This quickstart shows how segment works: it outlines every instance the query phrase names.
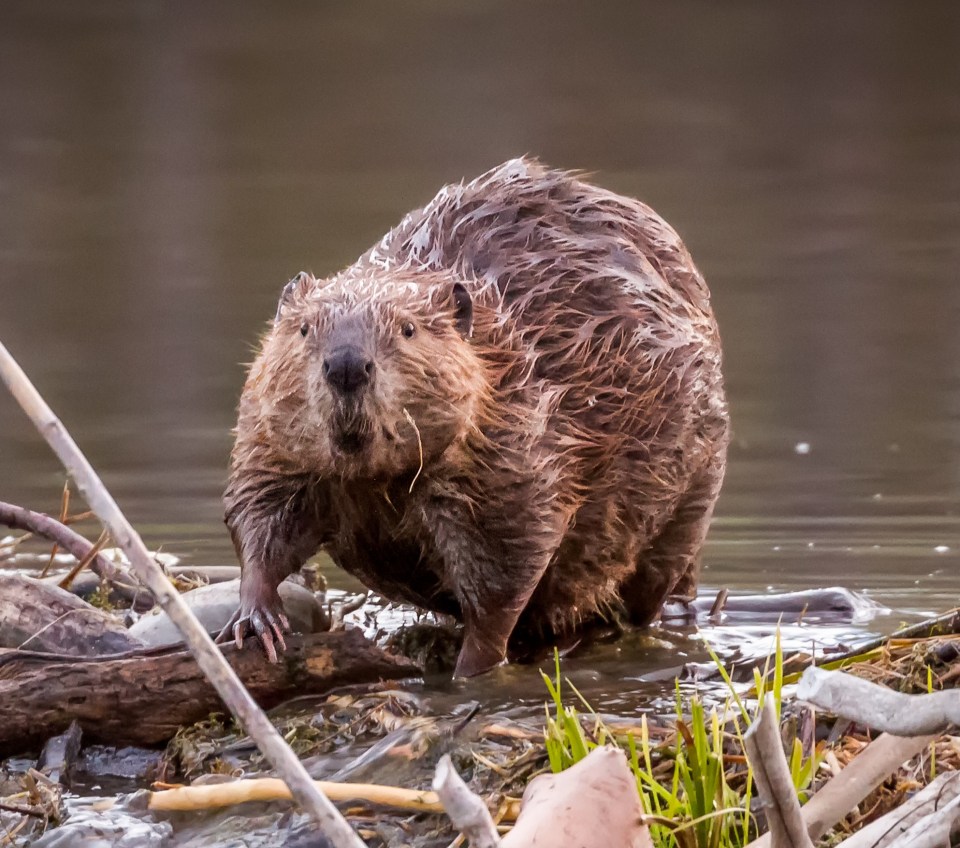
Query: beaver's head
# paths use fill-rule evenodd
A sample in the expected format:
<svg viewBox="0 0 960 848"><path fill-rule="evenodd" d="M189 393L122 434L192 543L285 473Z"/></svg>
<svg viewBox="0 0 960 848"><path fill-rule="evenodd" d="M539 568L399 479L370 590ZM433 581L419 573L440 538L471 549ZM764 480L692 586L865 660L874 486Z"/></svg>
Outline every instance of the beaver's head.
<svg viewBox="0 0 960 848"><path fill-rule="evenodd" d="M471 344L473 303L463 284L423 272L402 274L370 271L363 277L354 271L322 281L302 272L284 288L275 320L246 388L260 396L261 431L293 463L322 475L386 479L419 473L475 426L475 413L485 391L483 370Z"/></svg>

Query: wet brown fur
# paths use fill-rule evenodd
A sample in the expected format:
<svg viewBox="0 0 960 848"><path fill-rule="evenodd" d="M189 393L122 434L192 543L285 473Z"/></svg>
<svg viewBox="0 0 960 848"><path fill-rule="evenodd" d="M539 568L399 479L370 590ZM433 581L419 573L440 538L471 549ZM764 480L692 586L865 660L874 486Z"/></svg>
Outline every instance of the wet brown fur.
<svg viewBox="0 0 960 848"><path fill-rule="evenodd" d="M695 595L700 552L725 469L728 421L720 370L720 346L706 285L676 233L647 206L528 160L513 160L467 184L446 186L425 208L412 213L355 264L325 281L303 274L289 284L243 389L225 515L243 566L242 612L260 632L258 614L277 612L276 585L319 548L383 596L459 617L465 624L465 640L457 670L462 674L478 673L503 658L512 633L549 639L574 630L609 605L622 602L639 625L653 621L667 597ZM344 402L326 385L320 365L327 350L344 338L368 354L376 372L357 401ZM453 289L458 282L470 295L473 315L465 315Z"/></svg>

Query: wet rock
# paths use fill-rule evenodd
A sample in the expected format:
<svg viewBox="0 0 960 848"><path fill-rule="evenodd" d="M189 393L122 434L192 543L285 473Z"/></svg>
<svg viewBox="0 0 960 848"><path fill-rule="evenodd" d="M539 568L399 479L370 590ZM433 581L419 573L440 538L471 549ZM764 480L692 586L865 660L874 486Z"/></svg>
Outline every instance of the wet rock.
<svg viewBox="0 0 960 848"><path fill-rule="evenodd" d="M130 746L117 748L113 746L94 745L84 748L77 771L85 778L93 778L100 782L105 778L142 781L156 779L159 773L163 758L163 751Z"/></svg>
<svg viewBox="0 0 960 848"><path fill-rule="evenodd" d="M219 633L239 606L240 598L240 580L236 579L225 582L201 587L185 593L181 596L206 629L213 634ZM311 591L290 581L283 581L278 589L293 632L312 633L327 629L327 617L321 603ZM142 617L129 631L132 635L150 647L170 645L183 641L180 632L161 609L157 607Z"/></svg>

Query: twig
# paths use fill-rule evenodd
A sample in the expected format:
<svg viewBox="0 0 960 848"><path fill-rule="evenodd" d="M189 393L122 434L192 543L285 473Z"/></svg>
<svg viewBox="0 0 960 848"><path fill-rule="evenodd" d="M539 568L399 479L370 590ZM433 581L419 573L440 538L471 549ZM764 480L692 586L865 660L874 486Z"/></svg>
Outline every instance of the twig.
<svg viewBox="0 0 960 848"><path fill-rule="evenodd" d="M921 736L943 733L952 726L960 726L960 695L954 690L914 695L895 692L888 688L845 673L810 667L804 672L797 689L797 697L842 717L881 731L902 737Z"/></svg>
<svg viewBox="0 0 960 848"><path fill-rule="evenodd" d="M449 755L444 755L438 763L433 782L433 788L451 821L470 841L472 848L499 848L502 844L492 817L484 801L472 792L454 768Z"/></svg>
<svg viewBox="0 0 960 848"><path fill-rule="evenodd" d="M784 753L772 699L767 698L758 718L746 733L744 739L746 749L765 808L770 831L772 848L814 848L801 816L800 805Z"/></svg>
<svg viewBox="0 0 960 848"><path fill-rule="evenodd" d="M64 524L69 516L70 491L69 478L65 480L62 492L61 507L59 518L59 523ZM53 566L60 546L54 542L47 564L40 573L40 578L45 577Z"/></svg>
<svg viewBox="0 0 960 848"><path fill-rule="evenodd" d="M902 738L883 733L867 746L847 767L825 784L800 811L811 840L817 840L841 820L884 780L903 763L924 750L935 737L931 736ZM770 834L765 834L749 844L746 848L770 848Z"/></svg>
<svg viewBox="0 0 960 848"><path fill-rule="evenodd" d="M151 590L161 606L180 630L188 647L195 656L198 664L234 716L242 725L290 788L292 794L336 848L363 848L363 842L331 802L317 790L302 764L243 686L235 673L147 549L76 444L2 343L0 343L0 375L15 398L72 476L85 500L126 554L137 577Z"/></svg>
<svg viewBox="0 0 960 848"><path fill-rule="evenodd" d="M14 813L26 816L41 818L47 818L47 814L41 810L30 807L0 802L0 810Z"/></svg>
<svg viewBox="0 0 960 848"><path fill-rule="evenodd" d="M85 559L94 546L82 536L49 515L39 513L5 502L0 502L0 525L29 532L53 542L66 551L79 561ZM112 580L125 577L123 571L102 555L98 554L90 565L92 571L103 579Z"/></svg>
<svg viewBox="0 0 960 848"><path fill-rule="evenodd" d="M89 566L106 544L109 539L109 534L104 530L87 555L82 559L69 571L67 575L60 580L58 584L61 589L68 590L79 573Z"/></svg>

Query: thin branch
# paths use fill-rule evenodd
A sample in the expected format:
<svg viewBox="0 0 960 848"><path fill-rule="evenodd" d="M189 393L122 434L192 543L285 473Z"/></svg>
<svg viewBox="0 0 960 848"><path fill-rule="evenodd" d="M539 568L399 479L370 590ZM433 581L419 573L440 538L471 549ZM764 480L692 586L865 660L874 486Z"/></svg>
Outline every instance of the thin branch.
<svg viewBox="0 0 960 848"><path fill-rule="evenodd" d="M137 577L151 590L161 606L180 630L188 647L224 702L287 784L295 798L336 848L363 848L363 842L331 802L317 790L302 764L246 690L233 670L149 552L141 539L104 486L89 462L6 348L0 342L0 375L15 398L72 476L85 500L126 554Z"/></svg>
<svg viewBox="0 0 960 848"><path fill-rule="evenodd" d="M36 512L8 503L0 501L0 525L6 526L12 529L23 530L51 541L80 561L89 555L94 546L86 539L56 519L48 515ZM110 580L128 578L121 569L112 563L104 556L98 554L89 566L100 578Z"/></svg>

